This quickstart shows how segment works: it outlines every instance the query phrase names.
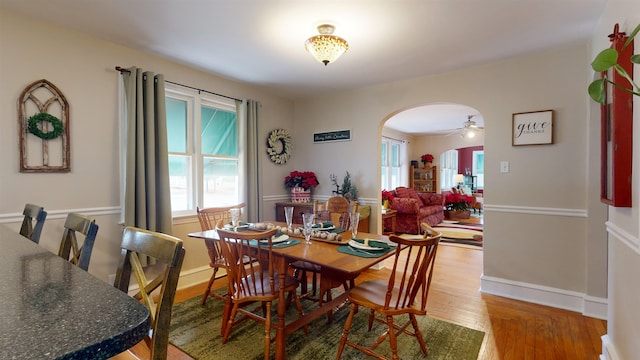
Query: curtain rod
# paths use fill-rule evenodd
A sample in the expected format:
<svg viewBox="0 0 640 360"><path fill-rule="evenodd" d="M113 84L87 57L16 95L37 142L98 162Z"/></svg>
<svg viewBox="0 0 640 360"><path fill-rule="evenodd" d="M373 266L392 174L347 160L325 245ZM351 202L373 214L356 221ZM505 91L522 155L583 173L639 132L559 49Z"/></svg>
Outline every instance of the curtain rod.
<svg viewBox="0 0 640 360"><path fill-rule="evenodd" d="M221 94L220 94L202 89L196 88L191 86L178 83L170 81L165 79L165 82L168 83L198 91L199 92L203 92L226 98L238 101L244 101L241 99L239 99ZM123 68L119 66L116 66L115 69L121 73L124 72L131 72L127 69Z"/></svg>

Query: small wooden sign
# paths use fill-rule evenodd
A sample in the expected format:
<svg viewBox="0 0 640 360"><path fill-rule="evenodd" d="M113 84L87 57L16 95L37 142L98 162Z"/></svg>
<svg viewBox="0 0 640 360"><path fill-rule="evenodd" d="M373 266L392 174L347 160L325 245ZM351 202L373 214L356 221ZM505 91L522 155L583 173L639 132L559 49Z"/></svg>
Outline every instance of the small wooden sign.
<svg viewBox="0 0 640 360"><path fill-rule="evenodd" d="M351 130L340 130L338 131L324 132L318 133L314 133L314 143L328 142L339 141L351 141Z"/></svg>

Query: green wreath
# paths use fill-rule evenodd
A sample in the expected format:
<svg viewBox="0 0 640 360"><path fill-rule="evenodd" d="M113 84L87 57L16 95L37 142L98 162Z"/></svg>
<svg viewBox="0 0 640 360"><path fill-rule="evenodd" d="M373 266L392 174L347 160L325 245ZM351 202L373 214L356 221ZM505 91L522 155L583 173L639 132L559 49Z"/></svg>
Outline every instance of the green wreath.
<svg viewBox="0 0 640 360"><path fill-rule="evenodd" d="M28 124L28 131L38 137L47 140L54 139L58 137L63 134L63 123L56 117L50 114L46 113L39 113L32 116L27 120ZM49 122L53 126L53 130L49 132L43 132L38 125L42 122Z"/></svg>
<svg viewBox="0 0 640 360"><path fill-rule="evenodd" d="M267 139L267 152L270 157L271 161L277 164L285 164L291 156L291 152L292 148L291 139L290 135L283 129L276 129L271 132ZM277 151L277 144L281 142L281 151Z"/></svg>

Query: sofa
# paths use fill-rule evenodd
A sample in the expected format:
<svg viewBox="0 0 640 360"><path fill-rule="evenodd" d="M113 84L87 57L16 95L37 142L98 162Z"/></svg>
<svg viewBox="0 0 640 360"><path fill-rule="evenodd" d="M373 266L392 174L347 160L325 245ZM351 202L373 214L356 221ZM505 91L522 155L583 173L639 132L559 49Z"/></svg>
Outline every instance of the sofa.
<svg viewBox="0 0 640 360"><path fill-rule="evenodd" d="M420 234L420 223L424 222L432 226L439 224L444 220L444 204L445 198L442 194L434 193L417 192L413 189L405 187L398 187L392 191L394 198L391 204L391 209L396 210L396 233ZM386 224L387 221L391 222L391 219L385 219L385 227L390 229L390 223Z"/></svg>

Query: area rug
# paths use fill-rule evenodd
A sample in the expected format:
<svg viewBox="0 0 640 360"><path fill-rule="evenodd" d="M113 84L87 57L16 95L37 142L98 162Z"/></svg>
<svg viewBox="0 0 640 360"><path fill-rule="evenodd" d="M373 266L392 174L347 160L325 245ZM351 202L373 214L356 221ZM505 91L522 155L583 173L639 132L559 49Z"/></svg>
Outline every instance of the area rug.
<svg viewBox="0 0 640 360"><path fill-rule="evenodd" d="M483 246L483 231L482 224L470 223L446 220L433 228L442 233L441 242L444 243L468 245L480 248Z"/></svg>
<svg viewBox="0 0 640 360"><path fill-rule="evenodd" d="M174 305L169 341L196 360L223 359L239 360L264 358L262 337L264 332L263 325L252 321L246 321L235 326L227 343L223 345L220 333L222 302L211 297L204 307L200 305L200 296ZM427 358L431 360L476 360L484 337L483 332L424 316L419 318L419 325L423 333L429 354ZM334 359L339 341L348 312L348 306L335 313L333 324L328 324L326 315L308 324L309 337L301 329L287 336L287 358L300 360L321 359ZM368 312L362 310L354 317L354 325L350 332L350 339L371 343L381 331L380 325L374 325L374 329L369 334L366 327ZM405 335L398 336L400 358L405 359L424 358L416 338ZM345 347L341 359L364 359L369 358L351 347ZM377 348L382 353L391 356L388 339ZM298 315L293 305L287 315L287 319L295 319ZM318 306L314 302L303 300L303 307ZM270 358L274 358L274 347L272 343Z"/></svg>

